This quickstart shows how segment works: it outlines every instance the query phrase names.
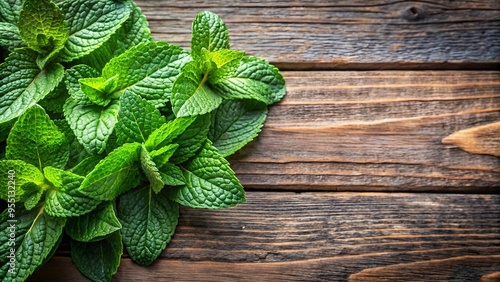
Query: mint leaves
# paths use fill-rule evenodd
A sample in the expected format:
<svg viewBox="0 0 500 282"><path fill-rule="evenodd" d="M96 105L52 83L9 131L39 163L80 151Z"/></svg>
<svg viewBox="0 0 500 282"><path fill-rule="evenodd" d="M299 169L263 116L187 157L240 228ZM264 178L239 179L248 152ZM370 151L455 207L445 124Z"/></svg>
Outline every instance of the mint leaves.
<svg viewBox="0 0 500 282"><path fill-rule="evenodd" d="M285 95L285 83L277 68L258 58L246 56L242 52L229 49L229 37L227 28L219 17L209 12L203 12L196 17L193 23L193 36L191 42L191 56L194 60L183 67L182 73L173 86L172 101L173 110L176 116L188 116L205 114L218 108L224 99L235 100L243 99L256 100L264 104L269 105L278 101Z"/></svg>
<svg viewBox="0 0 500 282"><path fill-rule="evenodd" d="M81 273L94 281L110 281L118 269L124 248L134 261L142 265L150 265L163 252L173 237L178 220L180 205L196 208L228 208L246 201L244 189L225 158L234 153L257 137L265 121L268 106L282 99L285 94L285 83L277 68L258 58L246 56L244 52L230 49L229 31L220 17L210 12L202 12L194 18L190 52L171 44L153 40L146 18L133 1L97 0L56 1L52 0L0 0L0 47L11 53L0 64L0 184L0 199L8 203L8 207L0 215L0 281L24 281L52 256L63 236L67 236L71 246L71 257ZM9 232L12 223L16 228Z"/></svg>
<svg viewBox="0 0 500 282"><path fill-rule="evenodd" d="M62 49L68 37L68 33L65 21L64 16L56 5L56 4L49 0L26 0L23 4L19 17L24 20L18 22L19 34L28 47L38 52L37 64L42 69L48 61L57 54L58 51ZM48 20L40 21L39 18L44 18Z"/></svg>
<svg viewBox="0 0 500 282"><path fill-rule="evenodd" d="M123 1L103 0L75 0L73 1L65 1L61 2L60 8L65 17L68 28L68 36L63 49L60 55L60 61L69 62L82 57L88 54L102 45L116 32L128 18L131 12L129 7Z"/></svg>

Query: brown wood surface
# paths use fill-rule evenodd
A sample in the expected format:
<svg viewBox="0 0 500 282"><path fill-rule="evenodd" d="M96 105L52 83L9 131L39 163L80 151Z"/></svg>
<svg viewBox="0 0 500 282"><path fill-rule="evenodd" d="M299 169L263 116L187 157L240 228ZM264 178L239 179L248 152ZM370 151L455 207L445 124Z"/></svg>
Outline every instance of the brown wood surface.
<svg viewBox="0 0 500 282"><path fill-rule="evenodd" d="M346 0L324 1L308 0L272 1L252 0L214 1L210 0L184 1L167 1L139 0L137 2L149 20L151 30L156 38L188 48L190 44L192 20L199 11L208 10L221 15L230 31L232 47L266 59L285 69L312 68L372 69L377 68L441 68L463 68L465 63L466 67L489 68L500 66L500 2L495 0L461 1L436 0L428 1Z"/></svg>
<svg viewBox="0 0 500 282"><path fill-rule="evenodd" d="M270 108L268 119L258 139L231 158L232 166L247 190L247 202L227 210L205 210L182 208L180 220L175 236L159 260L149 267L138 266L125 254L114 281L500 281L500 158L490 155L472 154L442 140L458 131L500 122L500 72L493 69L500 66L500 4L497 0L471 1L451 0L431 1L291 0L178 1L138 0L138 4L146 15L155 38L189 48L191 21L199 11L210 10L222 16L230 31L232 47L266 59L280 67L287 83L287 95L283 101ZM58 252L30 281L87 281L76 269L69 256L68 244L63 242ZM491 131L489 137L498 138L499 132Z"/></svg>
<svg viewBox="0 0 500 282"><path fill-rule="evenodd" d="M500 122L493 122L495 123L490 123L480 126L469 128L455 132L449 136L445 137L442 141L444 144L448 144L456 146L468 152L478 154L488 154L500 157Z"/></svg>
<svg viewBox="0 0 500 282"><path fill-rule="evenodd" d="M419 281L443 280L462 281L478 281L480 277L500 270L500 238L498 232L500 228L500 195L422 194L396 193L298 193L248 192L246 203L227 210L208 210L182 209L179 227L170 245L158 261L149 267L141 267L124 257L115 281L218 281L222 280L245 281L346 281L372 281L370 278ZM76 271L68 257L60 256L47 264L34 278L49 281L86 281ZM58 277L49 277L51 273L65 271Z"/></svg>
<svg viewBox="0 0 500 282"><path fill-rule="evenodd" d="M455 131L500 120L500 72L488 71L378 71L348 72L340 71L310 72L283 72L287 85L287 95L282 102L271 107L265 126L258 139L234 157L233 166L245 187L261 189L292 189L296 190L363 191L432 191L447 192L460 191L475 192L498 191L495 187L500 185L500 159L494 156L472 155L455 147L442 144L441 140Z"/></svg>

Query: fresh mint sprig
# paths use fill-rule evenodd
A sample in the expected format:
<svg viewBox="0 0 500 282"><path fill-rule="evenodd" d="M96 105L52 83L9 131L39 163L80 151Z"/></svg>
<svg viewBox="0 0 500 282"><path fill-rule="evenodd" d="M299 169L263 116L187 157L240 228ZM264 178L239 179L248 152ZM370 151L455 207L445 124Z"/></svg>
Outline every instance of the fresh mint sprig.
<svg viewBox="0 0 500 282"><path fill-rule="evenodd" d="M180 205L195 208L228 208L245 201L244 189L225 158L239 150L258 135L265 121L268 106L282 99L285 94L285 83L277 68L256 57L246 56L244 52L230 49L229 32L221 17L209 12L200 12L193 21L191 47L189 53L178 46L153 40L145 16L132 0L6 0L0 2L0 70L0 197L9 206L0 215L0 281L24 281L53 256L64 235L69 237L72 260L83 274L94 281L110 281L117 271L125 248L132 259L142 265L149 265L163 252L174 235L178 221Z"/></svg>

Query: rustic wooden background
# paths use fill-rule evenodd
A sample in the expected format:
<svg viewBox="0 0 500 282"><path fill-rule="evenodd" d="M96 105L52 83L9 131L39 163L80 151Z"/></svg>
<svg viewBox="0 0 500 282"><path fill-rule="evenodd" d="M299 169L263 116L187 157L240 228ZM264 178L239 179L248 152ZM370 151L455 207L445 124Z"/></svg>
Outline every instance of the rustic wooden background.
<svg viewBox="0 0 500 282"><path fill-rule="evenodd" d="M482 144L498 154L500 150L499 126L475 139L466 133L453 142L441 142L444 138L457 131L500 121L500 45L500 2L496 0L434 0L424 1L300 0L167 1L142 0L136 1L148 18L154 37L189 48L191 20L201 10L209 10L222 16L230 31L232 47L266 59L280 68L287 82L287 97L270 109L268 120L259 138L232 158L233 167L247 190L247 203L225 210L199 210L183 208L177 232L169 246L156 263L149 267L139 267L125 255L115 281L500 281L500 160L498 156L468 153L455 146L466 143L475 148ZM47 265L34 275L31 281L87 281L74 267L67 251L62 248Z"/></svg>

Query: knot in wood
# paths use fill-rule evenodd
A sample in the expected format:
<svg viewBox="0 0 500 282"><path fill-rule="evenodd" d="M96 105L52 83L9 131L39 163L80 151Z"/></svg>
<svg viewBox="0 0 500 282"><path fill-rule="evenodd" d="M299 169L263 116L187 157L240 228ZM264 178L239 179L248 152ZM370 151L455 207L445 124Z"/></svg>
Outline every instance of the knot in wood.
<svg viewBox="0 0 500 282"><path fill-rule="evenodd" d="M402 17L408 21L419 21L424 19L427 17L427 13L426 12L423 8L414 6L412 6L408 8L403 12Z"/></svg>

